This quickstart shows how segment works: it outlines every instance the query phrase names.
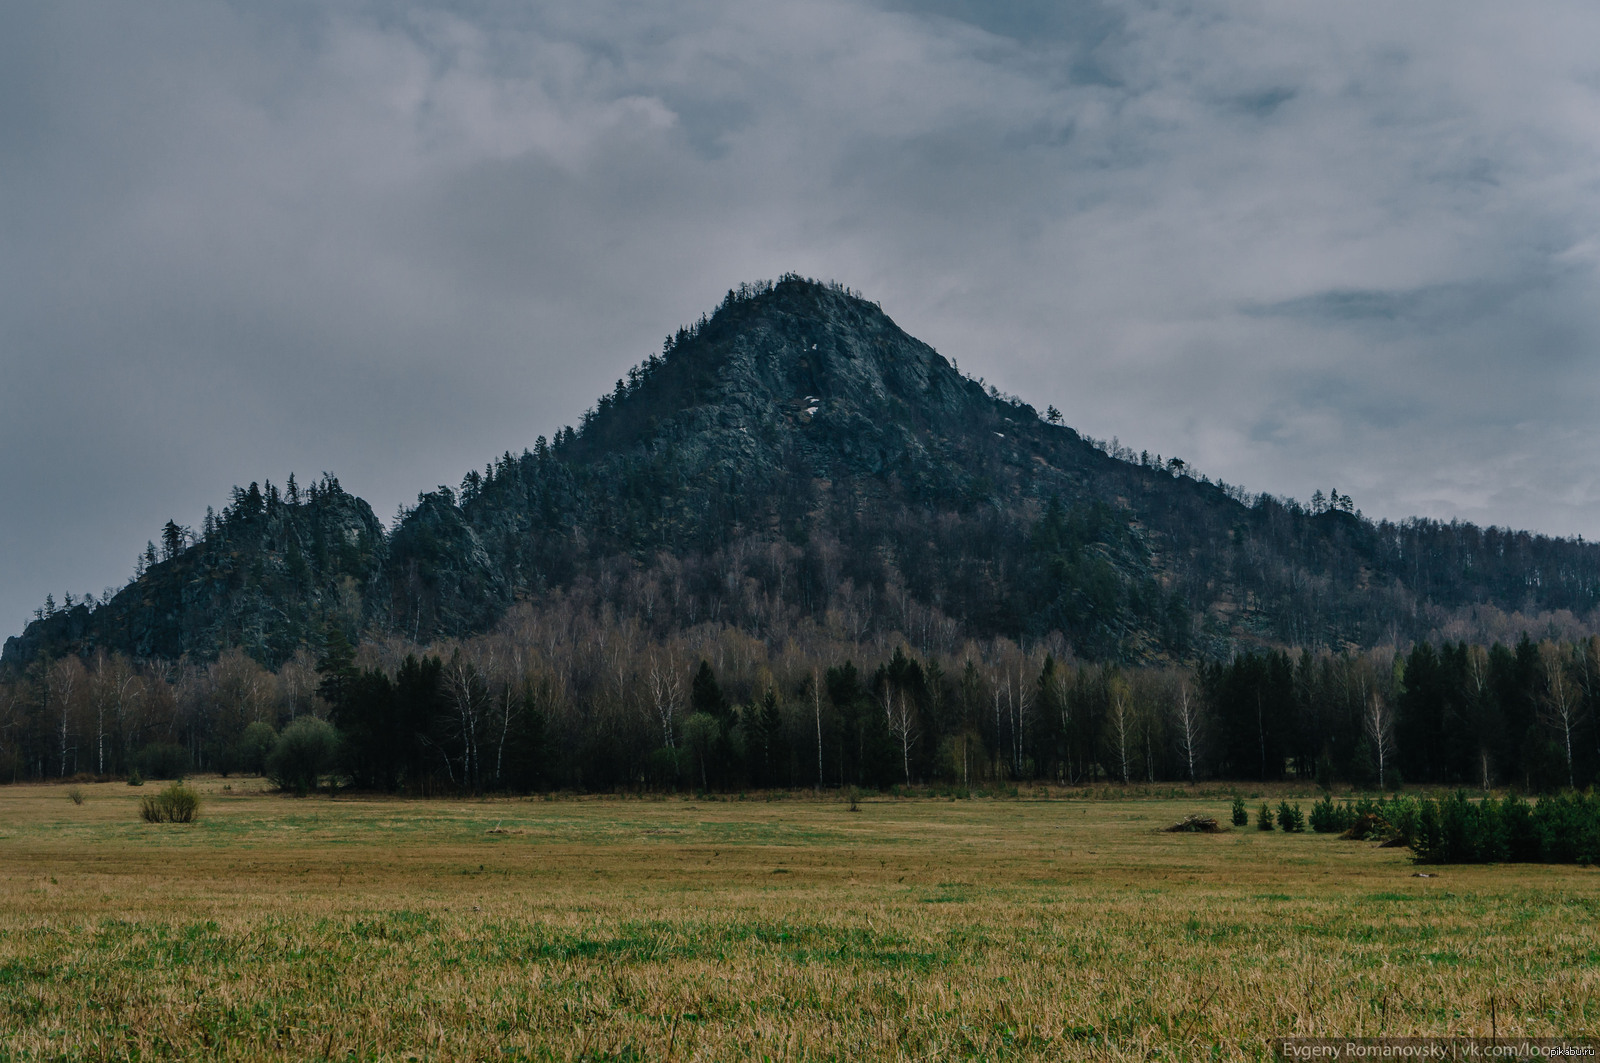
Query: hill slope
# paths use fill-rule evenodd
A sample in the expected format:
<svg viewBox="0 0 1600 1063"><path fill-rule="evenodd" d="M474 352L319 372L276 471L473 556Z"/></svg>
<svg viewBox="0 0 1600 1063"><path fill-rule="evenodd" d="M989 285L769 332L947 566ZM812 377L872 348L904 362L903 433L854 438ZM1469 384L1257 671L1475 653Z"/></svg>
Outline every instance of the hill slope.
<svg viewBox="0 0 1600 1063"><path fill-rule="evenodd" d="M858 635L874 629L1020 635L1062 631L1082 656L1131 660L1218 654L1239 643L1362 644L1427 633L1476 608L1590 614L1600 602L1600 547L1456 523L1377 524L1337 510L1314 514L1264 496L1248 505L1184 469L1119 460L1028 406L965 377L933 349L902 332L877 306L839 287L794 278L743 288L629 374L573 429L466 476L459 491L428 492L388 536L365 505L328 481L292 500L274 490L240 492L213 531L142 575L107 604L39 618L4 648L7 663L100 645L143 656L210 655L233 643L272 664L331 625L393 631L420 642L487 629L516 598L564 595L632 617L657 634L714 619L769 636L808 618Z"/></svg>

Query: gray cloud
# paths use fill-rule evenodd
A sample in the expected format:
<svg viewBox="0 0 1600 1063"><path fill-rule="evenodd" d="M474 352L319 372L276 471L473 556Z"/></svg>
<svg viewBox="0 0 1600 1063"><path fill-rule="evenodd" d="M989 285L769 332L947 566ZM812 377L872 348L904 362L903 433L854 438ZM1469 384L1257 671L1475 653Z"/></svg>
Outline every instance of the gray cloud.
<svg viewBox="0 0 1600 1063"><path fill-rule="evenodd" d="M11 5L0 13L0 515L0 630L15 629L44 595L119 584L167 516L192 524L236 482L331 469L386 516L411 496L570 421L672 328L699 315L736 281L796 270L860 287L910 330L1008 391L1060 407L1083 430L1183 457L1216 476L1299 497L1337 485L1372 515L1423 514L1594 535L1600 495L1593 464L1600 243L1598 13L1578 2L1511 11L1491 3L1134 5L800 0L780 7L705 0L656 4L206 4L172 1L135 5Z"/></svg>

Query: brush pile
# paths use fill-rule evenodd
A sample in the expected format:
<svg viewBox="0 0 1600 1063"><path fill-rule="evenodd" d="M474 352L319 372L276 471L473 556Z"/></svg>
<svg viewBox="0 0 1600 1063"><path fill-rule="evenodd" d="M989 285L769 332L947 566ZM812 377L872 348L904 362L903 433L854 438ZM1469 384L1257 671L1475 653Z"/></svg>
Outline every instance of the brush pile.
<svg viewBox="0 0 1600 1063"><path fill-rule="evenodd" d="M1182 820L1168 827L1162 828L1164 832L1216 833L1224 831L1215 818L1208 816L1195 814L1186 817Z"/></svg>

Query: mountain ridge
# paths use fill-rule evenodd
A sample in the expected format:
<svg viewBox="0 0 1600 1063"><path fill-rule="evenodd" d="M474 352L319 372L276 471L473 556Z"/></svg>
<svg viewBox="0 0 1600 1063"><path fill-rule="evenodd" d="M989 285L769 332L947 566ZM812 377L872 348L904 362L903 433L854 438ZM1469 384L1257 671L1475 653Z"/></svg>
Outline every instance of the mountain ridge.
<svg viewBox="0 0 1600 1063"><path fill-rule="evenodd" d="M713 314L677 332L584 415L581 425L466 475L460 487L424 492L390 531L330 476L307 488L242 490L192 544L178 544L108 602L41 616L5 644L4 665L103 646L139 657L210 657L234 644L273 664L335 627L429 641L487 631L514 601L577 591L662 633L714 618L769 635L790 623L851 615L864 631L918 623L953 625L971 635L1063 633L1086 658L1142 660L1220 656L1241 645L1357 646L1428 633L1479 609L1591 615L1600 604L1600 548L1579 542L1436 521L1377 522L1260 496L1250 505L1184 467L1115 458L1074 430L966 376L856 292L792 276L733 289Z"/></svg>

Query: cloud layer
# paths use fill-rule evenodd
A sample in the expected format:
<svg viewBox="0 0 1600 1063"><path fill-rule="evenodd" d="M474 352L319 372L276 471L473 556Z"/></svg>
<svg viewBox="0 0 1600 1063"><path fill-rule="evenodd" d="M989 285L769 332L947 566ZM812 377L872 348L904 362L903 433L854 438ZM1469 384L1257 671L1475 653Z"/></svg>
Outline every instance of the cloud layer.
<svg viewBox="0 0 1600 1063"><path fill-rule="evenodd" d="M331 470L385 515L420 491L568 423L670 330L707 310L736 282L793 270L850 283L970 372L1040 405L1053 401L1083 431L1184 458L1215 476L1298 498L1337 486L1371 515L1424 514L1592 536L1600 522L1594 407L1599 383L1600 11L1580 2L1516 9L1480 2L1139 4L682 0L658 4L223 4L157 0L141 5L9 5L0 14L0 632L15 631L43 595L118 585L166 518L192 524L236 482Z"/></svg>

